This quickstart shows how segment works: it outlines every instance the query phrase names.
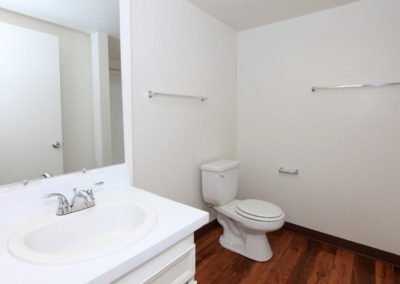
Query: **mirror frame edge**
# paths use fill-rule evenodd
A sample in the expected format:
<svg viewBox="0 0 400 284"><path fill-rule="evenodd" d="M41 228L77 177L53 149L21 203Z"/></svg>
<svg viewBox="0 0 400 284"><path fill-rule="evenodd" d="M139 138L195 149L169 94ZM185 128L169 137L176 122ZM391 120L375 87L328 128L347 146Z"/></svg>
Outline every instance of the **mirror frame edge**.
<svg viewBox="0 0 400 284"><path fill-rule="evenodd" d="M132 38L133 40L132 31L132 14L133 4L131 0L119 0L120 24L120 35L121 57L121 68L122 90L123 121L124 137L124 146L125 164L128 166L130 174L130 182L133 186L133 122L132 94L133 88L132 84L133 82L132 78L133 73L132 56Z"/></svg>

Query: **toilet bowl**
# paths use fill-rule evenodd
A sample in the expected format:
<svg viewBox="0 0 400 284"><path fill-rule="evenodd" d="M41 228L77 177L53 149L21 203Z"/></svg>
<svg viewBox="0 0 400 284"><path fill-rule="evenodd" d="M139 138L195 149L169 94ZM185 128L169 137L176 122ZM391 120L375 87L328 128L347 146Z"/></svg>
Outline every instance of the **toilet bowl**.
<svg viewBox="0 0 400 284"><path fill-rule="evenodd" d="M285 214L282 209L275 205L265 201L253 199L240 200L235 199L238 189L238 176L239 162L232 160L219 160L201 165L202 179L202 188L203 198L205 202L213 207L217 213L217 220L223 227L223 233L219 239L220 244L225 248L257 261L266 261L270 259L273 254L267 238L266 233L280 229L284 223Z"/></svg>
<svg viewBox="0 0 400 284"><path fill-rule="evenodd" d="M247 212L241 209L241 204L249 205L254 202L260 205L265 201L258 200L234 200L224 205L214 207L217 213L217 220L223 227L223 233L219 239L220 244L225 248L257 261L266 261L270 259L273 254L268 241L266 233L280 229L283 226L285 214L280 208L270 203L266 202L264 207L266 211L263 216L253 214L253 212Z"/></svg>

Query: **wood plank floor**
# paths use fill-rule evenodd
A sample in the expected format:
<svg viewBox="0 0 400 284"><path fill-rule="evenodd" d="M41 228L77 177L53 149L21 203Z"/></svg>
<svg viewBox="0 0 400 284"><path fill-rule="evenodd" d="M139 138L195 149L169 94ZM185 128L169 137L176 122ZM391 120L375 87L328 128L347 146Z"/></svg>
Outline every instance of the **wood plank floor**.
<svg viewBox="0 0 400 284"><path fill-rule="evenodd" d="M269 234L268 236L274 255L270 261L263 263L255 262L223 248L219 243L218 239L222 232L222 228L218 225L213 225L210 231L196 235L196 279L199 284L216 283L225 284L291 283L298 284L307 283L350 284L388 284L393 283L400 284L400 269L389 264L355 254L349 251L338 248L328 244L318 242L284 229Z"/></svg>

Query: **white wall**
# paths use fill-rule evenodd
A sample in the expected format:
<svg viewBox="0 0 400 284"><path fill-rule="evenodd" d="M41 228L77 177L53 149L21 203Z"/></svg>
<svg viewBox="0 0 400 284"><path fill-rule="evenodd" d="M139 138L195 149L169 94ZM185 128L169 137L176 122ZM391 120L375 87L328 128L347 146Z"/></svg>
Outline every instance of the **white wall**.
<svg viewBox="0 0 400 284"><path fill-rule="evenodd" d="M107 166L112 164L111 126L110 101L110 75L109 54L108 49L109 45L108 40L108 35L101 32L96 32L91 34L92 60L92 66L93 74L92 78L93 88L93 113L94 135L94 140L95 162L96 167L100 167Z"/></svg>
<svg viewBox="0 0 400 284"><path fill-rule="evenodd" d="M123 110L122 86L121 73L120 41L117 39L110 36L108 41L109 45L109 63L110 71L109 69L110 81L110 108L111 130L112 158L112 164L119 164L125 162L124 139Z"/></svg>
<svg viewBox="0 0 400 284"><path fill-rule="evenodd" d="M112 164L117 164L124 163L124 144L123 121L122 98L122 90L121 77L120 72L110 70L110 105L111 133L112 155Z"/></svg>
<svg viewBox="0 0 400 284"><path fill-rule="evenodd" d="M239 33L238 39L238 157L241 162L240 188L242 197L264 199L280 205L287 214L287 221L347 239L399 254L400 186L399 170L400 154L400 87L374 89L321 91L313 94L310 90L313 85L333 85L393 81L400 81L400 38L399 34L400 18L400 0L364 0L353 4ZM300 176L296 177L278 174L279 166L300 169Z"/></svg>
<svg viewBox="0 0 400 284"><path fill-rule="evenodd" d="M0 9L0 21L24 27L57 36L59 40L60 54L61 90L63 140L64 146L64 168L65 172L75 171L84 167L89 168L94 168L93 133L92 100L91 74L91 48L89 35L25 16Z"/></svg>
<svg viewBox="0 0 400 284"><path fill-rule="evenodd" d="M133 158L134 184L139 187L187 204L202 208L200 177L200 165L204 162L221 157L234 157L235 151L236 121L236 36L235 32L206 14L185 0L134 0L132 9L133 45ZM199 101L158 97L149 100L147 93L149 89L161 92L208 96L209 100L204 103Z"/></svg>

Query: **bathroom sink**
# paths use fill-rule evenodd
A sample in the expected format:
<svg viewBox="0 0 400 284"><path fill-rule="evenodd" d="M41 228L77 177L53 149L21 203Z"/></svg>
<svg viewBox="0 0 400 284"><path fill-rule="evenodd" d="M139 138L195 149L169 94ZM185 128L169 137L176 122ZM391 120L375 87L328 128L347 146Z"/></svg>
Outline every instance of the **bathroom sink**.
<svg viewBox="0 0 400 284"><path fill-rule="evenodd" d="M138 241L150 232L156 222L156 212L152 207L144 203L133 200L125 199L112 201L105 199L97 202L96 206L82 211L64 216L56 216L55 211L45 212L23 223L11 234L8 244L9 251L20 260L38 264L68 264L87 260L107 255L115 252Z"/></svg>

